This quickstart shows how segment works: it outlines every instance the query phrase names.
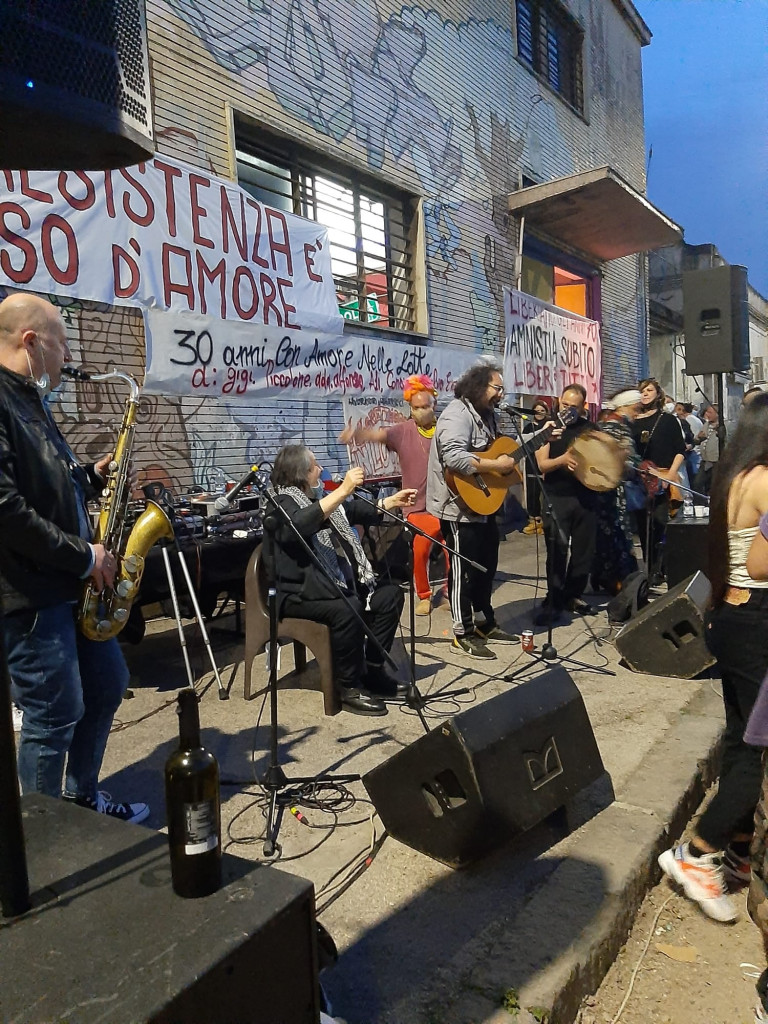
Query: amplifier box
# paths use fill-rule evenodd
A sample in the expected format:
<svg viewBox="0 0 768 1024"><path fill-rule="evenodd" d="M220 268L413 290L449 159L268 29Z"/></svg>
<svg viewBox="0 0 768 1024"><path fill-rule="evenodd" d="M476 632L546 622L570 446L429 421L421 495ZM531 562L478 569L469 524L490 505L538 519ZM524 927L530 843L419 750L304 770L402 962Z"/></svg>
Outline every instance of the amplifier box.
<svg viewBox="0 0 768 1024"><path fill-rule="evenodd" d="M0 976L6 979L2 987L2 1020L41 1024L67 1020L81 1024L209 1024L215 1022L262 1024L317 1024L319 999L316 932L313 885L300 877L225 854L223 860L224 887L210 896L184 900L172 891L167 836L137 825L123 823L65 801L34 794L21 800L33 909L0 930Z"/></svg>

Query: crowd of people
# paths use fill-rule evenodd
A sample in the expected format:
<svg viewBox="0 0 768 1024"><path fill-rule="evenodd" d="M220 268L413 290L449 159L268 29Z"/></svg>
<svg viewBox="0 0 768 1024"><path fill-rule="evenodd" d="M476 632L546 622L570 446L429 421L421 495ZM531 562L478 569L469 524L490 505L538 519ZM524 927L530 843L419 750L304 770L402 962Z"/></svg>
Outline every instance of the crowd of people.
<svg viewBox="0 0 768 1024"><path fill-rule="evenodd" d="M651 585L663 583L665 529L680 502L677 486L711 496L708 570L713 593L707 616L707 641L720 666L726 727L719 787L687 842L661 854L660 865L712 919L728 922L738 916L728 886L750 886L749 910L768 941L768 776L760 765L768 734L768 521L768 393L749 389L732 440L723 447L717 407L707 404L699 418L690 404L669 402L657 380L646 379L615 392L592 423L583 386L574 381L553 401L539 397L518 438L526 447L527 534L544 533L547 553L547 595L534 613L537 624L557 625L570 614L589 615L596 611L584 598L587 587L614 595L638 570L635 535ZM475 507L455 481L464 480L488 496L490 480L504 490L518 477L518 458L495 449L501 434L497 414L505 389L500 365L484 358L463 373L446 408L437 415L437 390L425 374L408 377L403 394L411 415L401 423L374 429L346 427L339 441L380 444L399 454L403 488L376 501L358 494L364 471L353 466L335 490L324 490L317 456L305 445L286 445L275 458L271 479L279 513L265 520L264 561L277 590L278 614L320 621L331 630L335 679L345 711L361 715L385 715L388 701L404 697L409 687L386 667L404 604L402 587L376 574L355 526L373 527L394 510L418 530L411 540L418 615L447 604L453 621L452 653L484 661L495 660L497 647L521 642L498 623L493 597L500 537L496 513ZM116 555L93 541L86 504L103 486L111 456L81 467L51 416L47 399L71 357L60 312L40 297L16 294L0 302L0 591L4 612L3 629L14 700L24 713L17 758L22 792L42 792L132 823L147 818L147 804L117 802L98 788L99 775L112 722L128 680L126 663L116 640L91 641L77 628L76 605L85 579L99 589L115 582ZM585 479L578 441L596 430L620 469L612 487L595 488ZM431 549L435 540L445 543L436 584ZM768 1023L768 1000L759 1011Z"/></svg>

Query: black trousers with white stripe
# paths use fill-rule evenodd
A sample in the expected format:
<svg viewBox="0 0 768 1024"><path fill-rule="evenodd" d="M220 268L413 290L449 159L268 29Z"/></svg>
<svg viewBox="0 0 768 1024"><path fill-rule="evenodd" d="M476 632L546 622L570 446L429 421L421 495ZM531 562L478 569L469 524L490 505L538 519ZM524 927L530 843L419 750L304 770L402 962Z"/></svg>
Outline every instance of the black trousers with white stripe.
<svg viewBox="0 0 768 1024"><path fill-rule="evenodd" d="M497 623L491 601L492 589L498 562L499 531L495 517L490 517L487 521L471 522L457 522L441 519L441 529L447 545L462 555L484 566L486 571L480 571L451 555L449 561L448 590L455 636L463 636L473 632L477 615L480 624L491 628Z"/></svg>

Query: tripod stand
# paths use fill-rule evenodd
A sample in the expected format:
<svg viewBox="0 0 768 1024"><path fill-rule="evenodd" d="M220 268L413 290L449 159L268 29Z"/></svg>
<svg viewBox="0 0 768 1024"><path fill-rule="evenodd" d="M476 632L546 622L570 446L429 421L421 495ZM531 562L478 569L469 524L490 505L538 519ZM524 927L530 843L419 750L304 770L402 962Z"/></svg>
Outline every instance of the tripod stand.
<svg viewBox="0 0 768 1024"><path fill-rule="evenodd" d="M569 541L553 502L551 494L544 483L544 476L540 469L533 451L521 440L525 460L541 491L542 503L550 528L545 531L545 543L547 551L546 568L547 596L546 600L547 622L547 639L539 655L532 655L532 660L545 663L550 663L556 661L601 674L616 675L613 671L590 665L569 657L560 656L553 642L553 632L555 608L553 598L555 590L553 576L555 568L555 547L559 540L562 549L568 553ZM519 436L522 440L521 418L513 407L507 406L506 410L512 419ZM503 677L505 682L513 682L524 666Z"/></svg>
<svg viewBox="0 0 768 1024"><path fill-rule="evenodd" d="M263 561L267 572L269 628L269 643L270 742L269 763L261 783L269 798L263 850L264 857L272 857L278 849L277 841L286 800L281 798L283 790L320 781L346 783L359 780L360 775L326 775L288 779L279 762L278 727L278 633L277 585L274 578L273 559L269 558ZM256 485L271 510L265 517L265 545L269 534L275 534L280 527L286 527L320 573L338 593L360 624L364 633L377 647L391 667L397 667L390 654L383 648L338 582L331 576L311 545L301 533L286 510L268 487L257 480Z"/></svg>
<svg viewBox="0 0 768 1024"><path fill-rule="evenodd" d="M411 561L409 579L409 689L403 700L403 704L416 712L426 733L430 730L423 713L425 707L432 701L442 700L469 693L470 689L466 687L440 691L434 694L424 695L420 692L416 682L415 617L415 586L414 571L415 565L414 542L416 536L421 536L453 556L458 562L463 561L480 571L486 571L482 565L468 558L409 522L404 516L402 520L387 509L380 508L384 515L400 524L408 531L410 538ZM365 501L372 505L376 503L358 494Z"/></svg>
<svg viewBox="0 0 768 1024"><path fill-rule="evenodd" d="M168 551L170 544L174 545L182 572L185 580L197 623L204 641L218 688L219 700L229 700L229 695L221 679L213 654L209 638L185 559L177 538L172 541L160 540L161 552L166 574L189 686L194 689L194 681L180 609Z"/></svg>

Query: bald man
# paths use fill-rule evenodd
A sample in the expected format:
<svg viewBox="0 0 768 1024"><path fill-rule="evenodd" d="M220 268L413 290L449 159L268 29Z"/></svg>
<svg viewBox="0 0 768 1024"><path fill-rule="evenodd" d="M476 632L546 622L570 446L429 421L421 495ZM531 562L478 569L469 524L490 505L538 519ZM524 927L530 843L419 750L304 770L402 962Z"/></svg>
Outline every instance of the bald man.
<svg viewBox="0 0 768 1024"><path fill-rule="evenodd" d="M570 449L575 439L590 426L587 416L586 390L580 383L573 383L564 389L559 399L559 411L571 410L577 414L577 419L563 430L554 433L552 441L536 450L537 463L544 478L544 529L547 545L547 596L534 621L538 626L561 623L568 612L584 615L594 614L594 608L583 599L594 555L597 522L595 494L580 483L573 473L578 464Z"/></svg>
<svg viewBox="0 0 768 1024"><path fill-rule="evenodd" d="M75 613L84 580L90 577L98 589L113 583L117 559L101 545L90 543L91 531L85 503L102 488L111 455L87 467L79 465L49 413L46 400L48 390L61 382L62 367L72 359L59 310L38 296L17 293L0 302L0 595L4 611L3 627L14 701L24 713L17 760L22 793L38 792L64 798L121 820L137 822L146 818L150 810L145 803L116 803L98 791L98 778L112 722L128 681L128 670L116 639L99 642L88 640L76 628Z"/></svg>

